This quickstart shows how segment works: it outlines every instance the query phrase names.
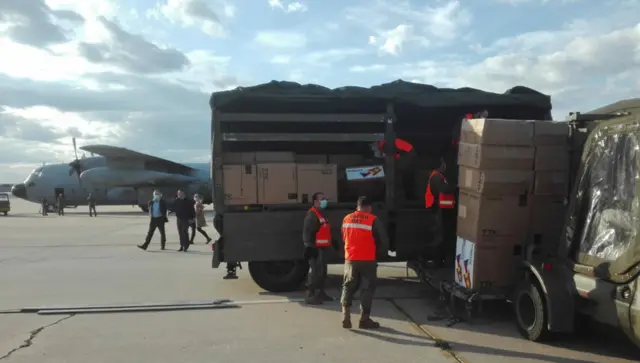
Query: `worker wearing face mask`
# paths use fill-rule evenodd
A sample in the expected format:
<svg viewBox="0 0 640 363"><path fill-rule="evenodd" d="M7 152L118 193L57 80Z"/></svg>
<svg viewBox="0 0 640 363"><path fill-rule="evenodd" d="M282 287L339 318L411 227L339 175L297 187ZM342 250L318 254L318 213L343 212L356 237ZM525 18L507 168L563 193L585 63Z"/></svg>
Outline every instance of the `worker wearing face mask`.
<svg viewBox="0 0 640 363"><path fill-rule="evenodd" d="M333 301L333 298L326 294L324 287L327 271L326 253L329 247L337 248L331 237L331 228L325 212L328 202L324 194L320 192L317 192L312 195L313 204L306 216L303 227L304 258L309 262L310 268L310 272L308 276L307 290L305 301L308 304L314 305L321 304L326 301Z"/></svg>

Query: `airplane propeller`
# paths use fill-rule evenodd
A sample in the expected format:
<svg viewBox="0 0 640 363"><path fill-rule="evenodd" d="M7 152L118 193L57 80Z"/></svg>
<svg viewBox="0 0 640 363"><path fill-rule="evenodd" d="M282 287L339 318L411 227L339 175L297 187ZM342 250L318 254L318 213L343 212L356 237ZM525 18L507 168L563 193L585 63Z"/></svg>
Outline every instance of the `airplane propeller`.
<svg viewBox="0 0 640 363"><path fill-rule="evenodd" d="M82 182L80 176L80 175L83 171L82 165L78 157L77 151L76 140L75 138L72 138L75 156L75 160L68 164L71 167L69 171L69 175L76 174L79 182L80 187L82 188Z"/></svg>

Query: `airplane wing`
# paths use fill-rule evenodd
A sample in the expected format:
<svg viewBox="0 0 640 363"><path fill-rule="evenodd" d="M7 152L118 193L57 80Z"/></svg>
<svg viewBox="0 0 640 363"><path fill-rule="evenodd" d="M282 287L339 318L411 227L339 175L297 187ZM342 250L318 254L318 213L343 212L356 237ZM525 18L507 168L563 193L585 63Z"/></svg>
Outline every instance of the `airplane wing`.
<svg viewBox="0 0 640 363"><path fill-rule="evenodd" d="M192 168L180 163L138 152L125 148L106 145L87 145L80 148L81 150L99 155L106 158L108 166L130 169L137 169L150 170L168 173L188 174L196 169Z"/></svg>

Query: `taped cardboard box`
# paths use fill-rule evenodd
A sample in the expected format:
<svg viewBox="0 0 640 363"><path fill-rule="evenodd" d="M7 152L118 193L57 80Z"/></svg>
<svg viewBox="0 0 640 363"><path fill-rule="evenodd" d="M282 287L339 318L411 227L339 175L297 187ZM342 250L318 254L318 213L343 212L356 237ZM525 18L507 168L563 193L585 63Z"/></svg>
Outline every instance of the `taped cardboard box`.
<svg viewBox="0 0 640 363"><path fill-rule="evenodd" d="M513 240L508 243L494 244L480 244L458 236L456 244L456 254L454 280L461 287L474 291L484 293L503 293L509 290L516 281L518 264L523 259L523 246L520 241Z"/></svg>
<svg viewBox="0 0 640 363"><path fill-rule="evenodd" d="M540 246L545 250L550 252L555 249L559 240L563 237L562 230L564 226L565 220L566 209L564 196L543 196L533 195L531 203L531 224L530 229L531 233L530 238L534 243Z"/></svg>
<svg viewBox="0 0 640 363"><path fill-rule="evenodd" d="M563 196L567 194L569 176L567 171L536 171L534 174L534 183L533 194L538 195L557 195Z"/></svg>
<svg viewBox="0 0 640 363"><path fill-rule="evenodd" d="M520 146L509 146L487 145L464 143L460 143L458 149L458 165L479 169L524 170L533 170L535 151L534 147Z"/></svg>
<svg viewBox="0 0 640 363"><path fill-rule="evenodd" d="M477 244L481 245L485 243L513 243L513 241L525 241L530 223L530 195L525 194L519 195L486 195L463 190L459 191L457 227L457 235L465 239L473 241Z"/></svg>
<svg viewBox="0 0 640 363"><path fill-rule="evenodd" d="M471 119L469 120L463 120L461 126L460 141L466 143L473 144L496 145L533 146L534 126L534 122L530 121L520 120L492 119Z"/></svg>
<svg viewBox="0 0 640 363"><path fill-rule="evenodd" d="M569 169L570 159L570 152L568 146L539 146L535 148L534 170L539 171L564 171Z"/></svg>
<svg viewBox="0 0 640 363"><path fill-rule="evenodd" d="M555 145L560 146L568 144L569 134L569 126L567 122L539 121L535 121L534 126L534 145Z"/></svg>
<svg viewBox="0 0 640 363"><path fill-rule="evenodd" d="M258 188L258 204L286 204L298 202L297 185L297 165L294 163L271 163L267 164L257 164L257 170L258 178L257 182Z"/></svg>
<svg viewBox="0 0 640 363"><path fill-rule="evenodd" d="M533 189L533 171L503 170L493 170L477 169L461 166L459 169L459 178L458 176L459 187L475 193L508 195L507 194L517 195L531 193Z"/></svg>
<svg viewBox="0 0 640 363"><path fill-rule="evenodd" d="M228 205L244 205L257 204L257 180L256 165L223 165L223 179L225 198L225 203Z"/></svg>
<svg viewBox="0 0 640 363"><path fill-rule="evenodd" d="M321 191L330 202L338 202L338 184L337 165L333 164L297 164L297 180L298 184L297 188L298 198L298 202L303 203L311 203L313 194Z"/></svg>

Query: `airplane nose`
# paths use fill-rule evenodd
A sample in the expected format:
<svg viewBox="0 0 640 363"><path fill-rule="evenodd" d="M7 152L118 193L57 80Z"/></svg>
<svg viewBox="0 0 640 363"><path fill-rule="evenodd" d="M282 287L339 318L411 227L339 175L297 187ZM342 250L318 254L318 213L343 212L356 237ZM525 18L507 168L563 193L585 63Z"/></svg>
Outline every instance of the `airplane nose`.
<svg viewBox="0 0 640 363"><path fill-rule="evenodd" d="M21 183L22 184L17 184L11 187L11 194L18 198L25 199L27 199L27 192L25 184Z"/></svg>

